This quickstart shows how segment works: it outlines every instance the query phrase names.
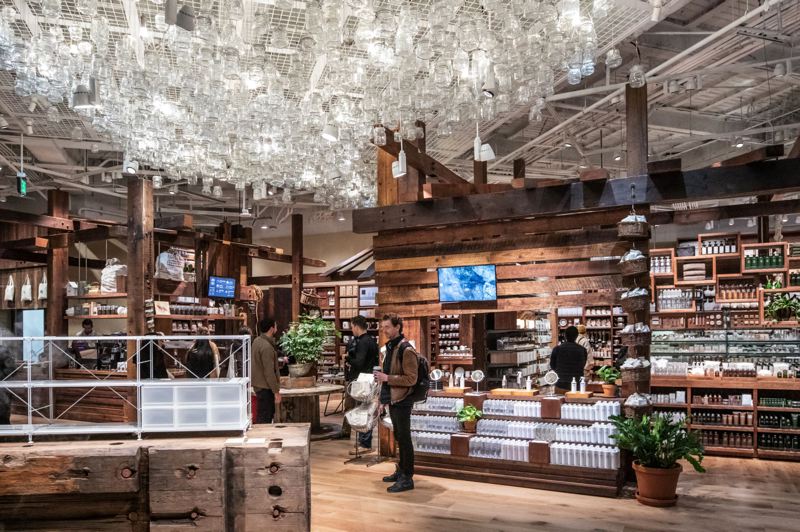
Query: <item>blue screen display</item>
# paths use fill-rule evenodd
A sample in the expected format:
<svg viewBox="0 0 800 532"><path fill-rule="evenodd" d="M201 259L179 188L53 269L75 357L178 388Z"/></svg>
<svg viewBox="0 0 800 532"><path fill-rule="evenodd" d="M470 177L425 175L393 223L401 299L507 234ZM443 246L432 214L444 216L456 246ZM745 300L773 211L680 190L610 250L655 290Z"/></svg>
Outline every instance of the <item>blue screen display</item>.
<svg viewBox="0 0 800 532"><path fill-rule="evenodd" d="M213 298L224 298L231 299L235 298L235 288L236 286L235 279L210 276L209 281L208 297Z"/></svg>
<svg viewBox="0 0 800 532"><path fill-rule="evenodd" d="M488 301L496 300L496 265L481 265L477 266L438 268L439 298L440 302Z"/></svg>

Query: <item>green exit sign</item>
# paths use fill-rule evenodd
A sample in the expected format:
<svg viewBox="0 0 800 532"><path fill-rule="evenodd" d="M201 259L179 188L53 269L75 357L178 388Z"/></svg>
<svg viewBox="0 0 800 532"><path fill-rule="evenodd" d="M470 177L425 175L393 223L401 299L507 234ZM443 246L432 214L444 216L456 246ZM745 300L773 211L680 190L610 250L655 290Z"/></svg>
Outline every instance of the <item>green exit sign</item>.
<svg viewBox="0 0 800 532"><path fill-rule="evenodd" d="M19 196L24 197L27 195L27 189L28 183L26 175L22 172L17 173L17 189Z"/></svg>

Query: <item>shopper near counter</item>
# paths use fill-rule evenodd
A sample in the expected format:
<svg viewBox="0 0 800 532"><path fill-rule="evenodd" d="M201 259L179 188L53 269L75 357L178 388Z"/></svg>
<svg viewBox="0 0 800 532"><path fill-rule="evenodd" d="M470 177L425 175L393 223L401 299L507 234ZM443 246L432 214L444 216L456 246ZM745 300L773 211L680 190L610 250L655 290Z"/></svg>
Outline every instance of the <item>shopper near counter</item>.
<svg viewBox="0 0 800 532"><path fill-rule="evenodd" d="M256 392L257 402L256 424L272 423L277 405L281 402L279 365L277 344L275 338L277 327L274 319L268 318L260 321L259 328L262 334L254 340L252 347L252 385Z"/></svg>
<svg viewBox="0 0 800 532"><path fill-rule="evenodd" d="M165 350L163 340L157 339L143 342L138 352L136 361L139 363L139 371L140 379L167 379L172 377L167 370L166 360L171 355ZM165 336L161 333L151 332L145 336ZM152 376L150 374L152 362Z"/></svg>
<svg viewBox="0 0 800 532"><path fill-rule="evenodd" d="M590 379L593 373L594 365L594 359L592 346L586 334L587 329L585 325L577 324L578 336L575 342L586 350L587 354L586 364L585 365L583 374L587 381Z"/></svg>
<svg viewBox="0 0 800 532"><path fill-rule="evenodd" d="M559 377L556 386L558 392L563 393L569 390L573 377L577 382L583 376L587 358L587 353L586 349L576 343L579 334L578 329L574 326L570 326L565 331L565 335L566 341L553 349L550 359L550 368L557 373Z"/></svg>
<svg viewBox="0 0 800 532"><path fill-rule="evenodd" d="M353 335L347 346L346 370L345 377L347 383L355 381L361 373L372 373L374 367L379 366L379 350L376 339L369 334L367 320L359 314L350 321ZM358 444L364 452L372 449L372 430L358 434ZM349 438L351 431L350 425L345 417L342 426L342 438ZM345 412L350 410L356 406L355 400L346 394L344 408Z"/></svg>
<svg viewBox="0 0 800 532"><path fill-rule="evenodd" d="M79 340L74 340L71 345L72 351L77 357L79 361L84 360L92 360L92 362L96 363L97 355L97 347L95 341ZM90 337L95 335L93 328L93 320L87 318L82 321L82 330L75 335L77 337Z"/></svg>
<svg viewBox="0 0 800 532"><path fill-rule="evenodd" d="M390 494L414 489L413 477L414 471L414 452L410 426L413 403L410 397L418 378L418 363L416 351L406 340L402 333L403 325L402 319L396 314L388 314L383 316L381 324L382 331L388 339L385 348L386 354L383 364L383 371L375 371L374 376L378 382L383 383L380 394L381 409L384 410L388 405L394 433L399 449L400 459L395 473L383 478L384 482L394 482L387 490Z"/></svg>
<svg viewBox="0 0 800 532"><path fill-rule="evenodd" d="M198 339L194 343L187 354L186 365L187 373L187 377L192 378L219 378L219 372L220 358L218 346L212 341L208 339ZM209 335L209 329L201 326L198 330L198 335L203 336Z"/></svg>

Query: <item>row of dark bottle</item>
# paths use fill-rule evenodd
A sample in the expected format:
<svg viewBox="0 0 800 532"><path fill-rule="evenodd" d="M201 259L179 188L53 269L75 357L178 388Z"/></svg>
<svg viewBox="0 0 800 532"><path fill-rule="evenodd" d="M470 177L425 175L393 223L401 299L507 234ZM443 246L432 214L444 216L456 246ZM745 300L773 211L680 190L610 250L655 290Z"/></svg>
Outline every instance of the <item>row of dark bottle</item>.
<svg viewBox="0 0 800 532"><path fill-rule="evenodd" d="M734 412L730 413L716 412L697 412L692 414L692 423L703 425L713 425L715 424L733 426L752 426L752 413L748 412Z"/></svg>
<svg viewBox="0 0 800 532"><path fill-rule="evenodd" d="M752 448L753 444L753 435L749 433L710 431L702 431L700 435L701 441L704 446L732 447L739 448Z"/></svg>
<svg viewBox="0 0 800 532"><path fill-rule="evenodd" d="M692 404L724 405L742 405L742 399L741 395L734 395L724 396L717 394L707 394L703 395L694 395L692 398Z"/></svg>
<svg viewBox="0 0 800 532"><path fill-rule="evenodd" d="M798 423L800 423L800 414L759 414L759 427L776 428L798 428Z"/></svg>
<svg viewBox="0 0 800 532"><path fill-rule="evenodd" d="M759 448L781 450L791 450L800 451L800 436L796 435L780 434L759 434L758 440Z"/></svg>
<svg viewBox="0 0 800 532"><path fill-rule="evenodd" d="M769 269L782 268L784 263L784 254L777 250L770 250L769 255L753 256L745 256L745 269Z"/></svg>
<svg viewBox="0 0 800 532"><path fill-rule="evenodd" d="M776 407L787 407L800 408L800 401L786 398L759 397L759 406Z"/></svg>

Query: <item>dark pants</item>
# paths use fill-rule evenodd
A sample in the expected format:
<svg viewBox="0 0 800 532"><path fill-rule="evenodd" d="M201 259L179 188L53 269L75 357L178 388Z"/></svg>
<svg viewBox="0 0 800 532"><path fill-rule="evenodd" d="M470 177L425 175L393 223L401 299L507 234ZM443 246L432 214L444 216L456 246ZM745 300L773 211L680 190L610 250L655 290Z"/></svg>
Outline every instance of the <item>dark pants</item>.
<svg viewBox="0 0 800 532"><path fill-rule="evenodd" d="M275 411L275 396L272 390L266 389L264 390L259 390L256 392L257 400L257 410L255 424L269 424L273 422Z"/></svg>
<svg viewBox="0 0 800 532"><path fill-rule="evenodd" d="M404 405L402 406L390 406L389 409L390 416L393 426L394 437L397 442L399 449L399 471L407 477L411 478L414 473L414 452L410 427L412 405Z"/></svg>

